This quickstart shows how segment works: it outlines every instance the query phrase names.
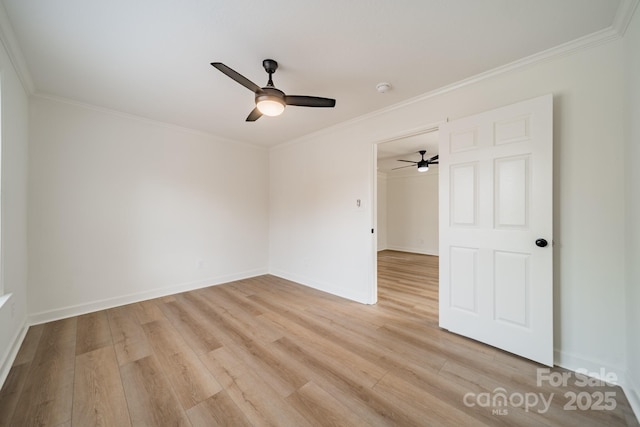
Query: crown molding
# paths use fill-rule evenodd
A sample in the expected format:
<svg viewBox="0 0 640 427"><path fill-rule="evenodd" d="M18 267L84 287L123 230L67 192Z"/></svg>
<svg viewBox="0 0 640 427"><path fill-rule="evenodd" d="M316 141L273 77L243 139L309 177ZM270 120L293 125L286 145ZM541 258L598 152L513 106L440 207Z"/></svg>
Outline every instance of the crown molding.
<svg viewBox="0 0 640 427"><path fill-rule="evenodd" d="M300 143L350 127L358 123L363 122L412 105L497 76L519 70L534 65L561 58L588 49L608 43L622 38L631 20L640 0L621 0L611 26L604 29L520 59L439 88L418 96L335 125L274 146L270 150L275 150Z"/></svg>
<svg viewBox="0 0 640 427"><path fill-rule="evenodd" d="M15 71L25 90L28 94L33 94L35 91L35 86L26 64L26 61L19 46L5 8L3 2L0 1L0 42L3 46Z"/></svg>
<svg viewBox="0 0 640 427"><path fill-rule="evenodd" d="M607 28L577 39L478 74L393 105L317 131L269 148L275 150L299 143L349 127L353 125L429 99L496 76L518 70L531 65L544 62L572 54L576 52L610 42L623 37L636 10L640 0L621 0L611 26ZM120 114L114 111L38 93L17 40L3 3L0 0L0 42L3 46L25 90L31 95L57 100L103 111ZM156 123L160 122L142 117L121 113L125 116ZM191 130L192 132L203 133L198 131ZM219 138L219 136L207 134Z"/></svg>
<svg viewBox="0 0 640 427"><path fill-rule="evenodd" d="M621 37L623 37L625 33L637 7L640 2L640 0L622 0L617 10L612 26L619 35Z"/></svg>
<svg viewBox="0 0 640 427"><path fill-rule="evenodd" d="M249 147L267 152L269 147L235 140L211 133L203 131L145 117L99 106L41 92L36 92L31 95L32 98L70 105L73 107L98 112L102 114L114 116L119 118L137 122L150 126L159 127L171 130L177 132L185 133L212 139L222 143Z"/></svg>

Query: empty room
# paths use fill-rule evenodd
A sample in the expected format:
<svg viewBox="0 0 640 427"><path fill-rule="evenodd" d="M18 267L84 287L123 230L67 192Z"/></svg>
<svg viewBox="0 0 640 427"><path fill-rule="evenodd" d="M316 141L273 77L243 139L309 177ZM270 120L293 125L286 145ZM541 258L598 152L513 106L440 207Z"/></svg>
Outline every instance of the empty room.
<svg viewBox="0 0 640 427"><path fill-rule="evenodd" d="M640 185L640 0L547 0L269 1L230 0L109 2L0 0L0 426L308 426L496 426L639 426L640 407Z"/></svg>

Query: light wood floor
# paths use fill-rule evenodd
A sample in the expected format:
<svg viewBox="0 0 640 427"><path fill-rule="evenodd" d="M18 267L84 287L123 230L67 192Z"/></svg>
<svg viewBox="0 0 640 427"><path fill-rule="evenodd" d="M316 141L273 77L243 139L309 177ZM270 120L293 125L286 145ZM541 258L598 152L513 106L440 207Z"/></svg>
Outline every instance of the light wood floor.
<svg viewBox="0 0 640 427"><path fill-rule="evenodd" d="M613 387L576 387L574 376L567 387L536 386L536 364L438 329L437 257L386 251L379 254L379 304L372 306L356 304L269 275L130 305L31 327L0 395L0 425L5 426L251 426L372 426L491 425L514 426L638 426L621 389ZM606 391L615 395L614 410L564 410L568 393L588 393L589 400ZM502 392L518 405L520 396L532 399L533 394L553 399L545 414L541 403L527 411L514 405L489 407L478 405Z"/></svg>

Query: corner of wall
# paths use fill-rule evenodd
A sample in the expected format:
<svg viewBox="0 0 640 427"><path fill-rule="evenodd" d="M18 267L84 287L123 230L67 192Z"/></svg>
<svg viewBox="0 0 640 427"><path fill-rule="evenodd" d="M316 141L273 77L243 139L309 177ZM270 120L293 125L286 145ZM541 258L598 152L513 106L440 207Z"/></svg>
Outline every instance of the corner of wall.
<svg viewBox="0 0 640 427"><path fill-rule="evenodd" d="M626 310L626 338L627 368L625 392L637 419L640 419L640 336L637 331L640 326L640 314L637 309L640 299L640 268L637 264L638 255L640 255L640 227L635 220L640 212L640 191L635 184L640 176L635 164L640 160L640 125L635 119L640 111L640 83L637 77L640 70L640 8L638 8L638 0L624 0L629 12L622 31L625 53L626 112L625 147L625 194L626 210L625 214L626 240L625 245L626 261L626 286L625 290Z"/></svg>
<svg viewBox="0 0 640 427"><path fill-rule="evenodd" d="M557 349L554 349L554 365L573 371L580 371L584 370L596 373L604 371L605 372L615 374L618 379L618 384L624 387L627 383L627 377L626 370L620 366L615 366L599 361L593 359L586 355L571 353Z"/></svg>
<svg viewBox="0 0 640 427"><path fill-rule="evenodd" d="M629 374L625 380L625 384L623 387L623 389L631 407L637 419L640 420L640 386L634 382L633 378Z"/></svg>
<svg viewBox="0 0 640 427"><path fill-rule="evenodd" d="M0 324L5 325L16 325L18 326L6 331L4 330L0 331L3 336L1 340L2 344L6 344L6 348L0 356L0 389L7 377L28 329L28 327L25 319L15 321L13 307L12 294L7 294L1 297L3 300L0 304ZM4 335L8 332L9 336Z"/></svg>
<svg viewBox="0 0 640 427"><path fill-rule="evenodd" d="M554 352L554 364L558 366L574 372L579 371L586 371L595 375L589 375L598 378L605 377L608 375L615 374L617 378L617 383L623 391L637 419L640 419L640 389L633 379L630 372L619 367L615 367L580 356L561 351L557 349Z"/></svg>
<svg viewBox="0 0 640 427"><path fill-rule="evenodd" d="M26 61L19 47L6 11L4 4L0 1L0 40L9 58L14 69L26 92L30 94L34 94L35 88L31 76L26 65Z"/></svg>
<svg viewBox="0 0 640 427"><path fill-rule="evenodd" d="M13 362L16 357L28 330L27 322L23 322L23 324L14 338L11 342L6 354L0 361L0 387L1 389L4 383L7 378L12 367Z"/></svg>
<svg viewBox="0 0 640 427"><path fill-rule="evenodd" d="M1 256L4 302L0 304L0 387L6 379L27 331L26 314L27 261L26 256L27 235L26 216L27 206L26 195L27 191L28 145L28 97L32 90L33 86L4 7L0 1L0 70L2 74L2 169L2 252Z"/></svg>
<svg viewBox="0 0 640 427"><path fill-rule="evenodd" d="M268 274L305 286L343 298L364 304L373 304L376 302L371 300L371 296L369 295L338 288L334 284L321 281L307 276L303 276L298 274L286 272L282 270L274 269Z"/></svg>
<svg viewBox="0 0 640 427"><path fill-rule="evenodd" d="M27 325L34 325L76 316L138 302L203 288L245 279L262 275L267 274L267 268L263 269L258 269L232 274L214 277L208 279L173 285L168 287L141 292L110 298L100 300L96 300L77 305L58 308L37 313L31 313L27 320Z"/></svg>

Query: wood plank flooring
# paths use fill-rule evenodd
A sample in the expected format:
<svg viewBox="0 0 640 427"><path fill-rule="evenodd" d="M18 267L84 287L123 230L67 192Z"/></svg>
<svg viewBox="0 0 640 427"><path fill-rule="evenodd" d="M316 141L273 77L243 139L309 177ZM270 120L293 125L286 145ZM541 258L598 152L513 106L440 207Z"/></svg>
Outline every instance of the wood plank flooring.
<svg viewBox="0 0 640 427"><path fill-rule="evenodd" d="M379 253L379 303L370 307L341 299L271 276L263 276L121 307L31 327L0 394L0 426L368 426L639 426L621 389L606 385L580 387L574 374L555 368L551 372L569 375L568 385L555 388L546 381L537 385L537 364L438 329L438 261L436 257L389 251ZM616 400L598 401L606 395ZM581 396L571 405L570 396ZM551 400L547 408L540 399ZM596 403L607 410L596 410Z"/></svg>

